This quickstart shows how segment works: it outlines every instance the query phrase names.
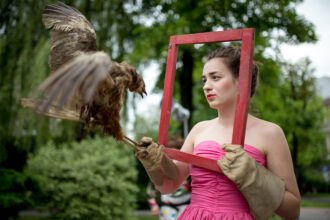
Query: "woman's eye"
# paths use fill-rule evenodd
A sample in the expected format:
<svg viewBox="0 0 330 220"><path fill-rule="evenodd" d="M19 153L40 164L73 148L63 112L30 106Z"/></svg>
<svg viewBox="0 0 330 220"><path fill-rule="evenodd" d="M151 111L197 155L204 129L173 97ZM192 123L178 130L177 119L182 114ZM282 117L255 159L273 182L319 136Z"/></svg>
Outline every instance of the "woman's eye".
<svg viewBox="0 0 330 220"><path fill-rule="evenodd" d="M214 80L218 80L222 77L218 76L213 76L212 79Z"/></svg>
<svg viewBox="0 0 330 220"><path fill-rule="evenodd" d="M203 85L206 83L206 79L202 79L201 82L202 86Z"/></svg>

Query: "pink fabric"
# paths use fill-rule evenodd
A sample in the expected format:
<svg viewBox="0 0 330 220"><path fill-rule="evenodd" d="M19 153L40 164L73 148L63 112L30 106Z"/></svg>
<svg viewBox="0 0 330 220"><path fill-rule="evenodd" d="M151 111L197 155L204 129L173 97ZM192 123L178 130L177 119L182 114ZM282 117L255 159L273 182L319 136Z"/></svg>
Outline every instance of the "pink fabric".
<svg viewBox="0 0 330 220"><path fill-rule="evenodd" d="M222 220L255 219L250 212L249 207L245 199L234 183L223 174L194 166L191 166L190 171L192 182L192 196L190 204L180 216L178 220ZM225 154L219 143L212 141L203 141L194 147L194 154L196 155L214 159L219 159ZM266 162L265 155L258 149L248 145L244 145L244 150L261 165L265 166Z"/></svg>

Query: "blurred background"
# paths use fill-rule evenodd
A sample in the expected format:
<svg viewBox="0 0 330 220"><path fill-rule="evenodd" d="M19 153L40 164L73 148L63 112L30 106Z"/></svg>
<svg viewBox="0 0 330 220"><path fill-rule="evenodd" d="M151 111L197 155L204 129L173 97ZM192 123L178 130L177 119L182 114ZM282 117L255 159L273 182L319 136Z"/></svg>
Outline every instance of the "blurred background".
<svg viewBox="0 0 330 220"><path fill-rule="evenodd" d="M254 57L259 62L261 74L256 97L251 100L251 113L280 125L284 130L289 143L293 162L304 206L330 207L329 169L330 155L330 77L328 57L329 42L325 38L330 35L328 26L330 2L326 0L285 0L281 1L273 0L211 0L187 1L171 0L107 0L70 0L64 2L75 7L90 20L97 34L98 48L110 54L114 61L125 61L135 66L146 81L148 96L145 100L127 93L125 106L122 111L122 126L130 138L137 140L144 135L150 136L157 140L162 92L163 87L169 37L173 35L214 31L251 27L256 29ZM135 214L137 210L148 209L146 190L148 177L130 148L107 137L99 129L87 130L79 123L46 118L21 107L19 99L30 96L43 79L48 75L49 33L42 25L41 16L44 5L58 1L2 0L0 4L0 214L1 219L33 219L23 215L30 212L39 213L34 219L126 219L148 219ZM217 113L208 108L201 89L200 76L205 56L220 44L180 46L177 64L175 87L173 98L190 114L187 122L171 119L169 135L175 137L184 137L186 126L190 128L198 121L212 117Z"/></svg>

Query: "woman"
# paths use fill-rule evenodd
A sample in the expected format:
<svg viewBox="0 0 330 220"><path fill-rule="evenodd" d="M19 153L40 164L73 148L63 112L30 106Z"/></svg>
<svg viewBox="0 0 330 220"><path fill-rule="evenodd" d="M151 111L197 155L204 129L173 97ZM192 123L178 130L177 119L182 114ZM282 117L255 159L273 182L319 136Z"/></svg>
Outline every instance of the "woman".
<svg viewBox="0 0 330 220"><path fill-rule="evenodd" d="M299 215L300 198L288 145L282 129L277 125L257 118L249 114L247 118L245 142L244 147L227 144L231 142L235 113L236 97L238 86L238 80L240 53L240 48L224 47L216 50L209 55L203 69L202 79L204 94L210 106L218 111L218 117L197 123L191 130L182 147L181 151L218 160L218 164L224 173L219 173L197 167L178 161L172 161L161 151L161 147L147 138L142 138L141 143L148 147L138 149L136 155L143 164L150 178L155 184L157 189L162 193L172 193L189 174L192 179L192 194L191 203L178 219L267 219L273 212L286 219L297 219ZM254 64L253 68L251 88L251 96L255 94L258 74L258 69Z"/></svg>

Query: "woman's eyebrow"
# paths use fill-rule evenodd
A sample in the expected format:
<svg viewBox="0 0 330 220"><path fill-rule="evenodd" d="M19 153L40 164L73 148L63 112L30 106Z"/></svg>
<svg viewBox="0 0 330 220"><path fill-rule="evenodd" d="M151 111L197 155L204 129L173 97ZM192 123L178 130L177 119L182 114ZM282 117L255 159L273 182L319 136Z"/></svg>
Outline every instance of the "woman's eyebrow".
<svg viewBox="0 0 330 220"><path fill-rule="evenodd" d="M213 71L211 72L210 72L204 75L202 75L202 78L205 78L207 76L205 75L213 76L217 74L221 74L220 73L219 71Z"/></svg>
<svg viewBox="0 0 330 220"><path fill-rule="evenodd" d="M219 71L212 71L214 72L210 72L207 74L211 76L221 73Z"/></svg>

